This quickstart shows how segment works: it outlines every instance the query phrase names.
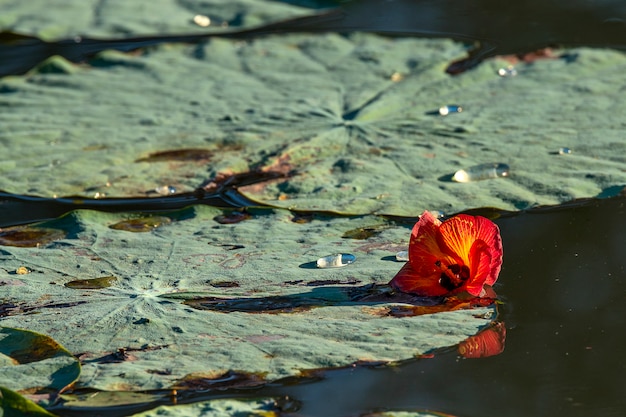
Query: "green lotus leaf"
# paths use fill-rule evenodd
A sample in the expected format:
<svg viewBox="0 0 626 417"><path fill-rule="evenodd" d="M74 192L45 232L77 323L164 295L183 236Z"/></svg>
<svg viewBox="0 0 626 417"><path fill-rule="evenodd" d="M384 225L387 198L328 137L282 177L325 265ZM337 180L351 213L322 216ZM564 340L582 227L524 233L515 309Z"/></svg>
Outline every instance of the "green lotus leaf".
<svg viewBox="0 0 626 417"><path fill-rule="evenodd" d="M73 72L58 64L58 70L0 79L1 140L4 151L0 157L0 190L44 196L81 195L91 197L147 196L170 186L178 192L191 191L221 173L238 173L258 169L296 172L296 176L240 189L250 198L271 206L352 213L378 213L415 216L425 209L455 212L469 208L490 206L515 211L539 204L556 204L577 198L604 195L626 182L626 145L622 139L621 92L613 86L620 82L626 62L624 54L607 50L577 49L566 52L571 59L547 59L517 66L517 76L500 77L496 71L509 63L494 58L455 78L443 72L450 62L466 55L463 45L444 39L391 38L358 33L349 35L327 34L266 36L246 42L215 38L200 45L161 45L134 55L105 51ZM103 6L97 27L79 26L93 21L78 18L92 6L83 2L74 11L76 19L61 18L53 12L30 17L33 5L4 18L4 27L26 33L57 33L119 36L119 29L129 34L170 33L192 28L191 18L200 12L178 2L160 2L158 14L136 6ZM243 27L312 12L276 1L243 1L206 8L216 21L231 21L240 15ZM484 163L506 163L510 168L508 177L468 183L451 182L454 172ZM437 109L450 104L462 106L463 112L441 116ZM572 152L558 154L564 146Z"/></svg>
<svg viewBox="0 0 626 417"><path fill-rule="evenodd" d="M4 327L5 323L0 320L0 356L2 360L0 364L0 372L3 384L16 391L36 389L45 391L53 390L58 391L63 389L77 380L80 374L80 362L64 347L47 335L28 330L8 327ZM19 325L16 321L13 325Z"/></svg>
<svg viewBox="0 0 626 417"><path fill-rule="evenodd" d="M0 414L4 417L19 417L23 416L44 417L53 417L56 416L33 402L25 398L16 392L0 385Z"/></svg>
<svg viewBox="0 0 626 417"><path fill-rule="evenodd" d="M53 336L82 361L82 373L76 387L115 391L194 387L198 380L218 379L229 372L250 376L245 384L259 384L319 368L340 367L359 362L396 362L458 343L491 322L496 314L493 307L448 311L415 316L394 316L393 309L407 302L390 298L368 298L370 293L380 290L403 265L394 260L396 252L406 248L411 224L396 224L375 216L347 217L312 216L307 223L295 222L293 213L282 210L248 210L249 219L233 224L222 224L215 220L223 211L205 206L197 206L169 216L177 220L141 234L108 227L128 216L83 210L46 224L50 227L65 227L68 237L38 248L2 247L0 258L6 271L28 268L29 274L12 276L3 287L7 315L0 320L2 326L18 326ZM341 268L316 269L316 259L336 252L356 255L356 262ZM347 230L378 227L381 232L362 240L343 237ZM107 286L74 286L67 283L102 277L116 277L107 281Z"/></svg>

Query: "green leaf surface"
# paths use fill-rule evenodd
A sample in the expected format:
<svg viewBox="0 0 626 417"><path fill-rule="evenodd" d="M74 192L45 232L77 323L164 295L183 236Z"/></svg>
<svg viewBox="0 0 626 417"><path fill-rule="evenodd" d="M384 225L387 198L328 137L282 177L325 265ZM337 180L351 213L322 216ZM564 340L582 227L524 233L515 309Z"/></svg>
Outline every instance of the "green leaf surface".
<svg viewBox="0 0 626 417"><path fill-rule="evenodd" d="M59 391L71 384L78 379L81 369L78 360L65 348L50 337L46 335L23 329L4 327L5 323L0 321L3 327L0 327L0 372L3 384L17 391L21 391L30 389ZM20 325L16 321L15 325Z"/></svg>
<svg viewBox="0 0 626 417"><path fill-rule="evenodd" d="M49 63L57 69L36 71L25 77L6 77L0 81L0 138L4 151L0 158L0 189L19 194L105 196L142 196L168 184L180 192L194 189L217 174L262 169L296 170L299 174L290 179L243 188L248 197L275 206L356 213L380 213L415 216L426 208L450 213L486 205L514 211L538 204L555 204L576 198L606 195L626 182L626 145L622 138L623 101L618 88L626 63L623 53L606 50L575 49L562 59L546 59L518 66L516 77L498 77L497 69L509 64L502 60L488 60L473 70L453 78L443 72L448 63L465 55L463 45L447 40L389 38L367 34L275 35L248 41L213 39L201 45L163 45L132 54L107 51L71 72L64 63ZM12 12L3 17L4 27L29 33L88 33L110 36L176 32L191 25L189 19L204 9L218 20L230 20L239 15L243 26L299 15L307 10L279 2L267 1L211 2L197 6L183 2L163 1L151 8L107 2L96 13L97 21L61 18L53 13L37 13L40 22L27 18L41 2L28 2L29 8L10 1ZM454 172L480 163L508 163L511 177L459 185L449 180ZM154 161L148 157L155 152L199 148L205 157ZM447 104L461 105L464 112L443 117L436 110ZM79 2L77 18L95 6L92 2ZM561 147L571 148L571 154L558 155Z"/></svg>
<svg viewBox="0 0 626 417"><path fill-rule="evenodd" d="M7 315L0 320L2 326L17 326L52 335L82 361L82 372L77 386L105 390L142 390L192 386L199 380L218 379L232 370L260 382L299 375L303 370L346 366L356 362L397 362L443 347L455 345L489 323L495 314L493 306L408 317L395 317L388 312L399 302L362 299L353 295L367 293L370 284L386 284L402 265L392 260L396 252L406 247L410 227L388 223L377 217L334 218L317 216L307 223L294 223L292 213L281 210L250 210L250 219L234 224L220 224L214 218L223 212L203 205L169 214L174 221L141 234L109 228L126 216L79 210L57 221L46 223L47 228L65 228L69 237L38 248L2 247L0 258L5 272L2 301ZM318 257L340 252L355 254L356 262L343 268L318 269L313 266ZM384 225L380 233L365 240L342 238L347 230ZM105 277L117 277L91 289L65 285L70 282ZM227 305L233 301L228 313L210 303L217 298ZM25 275L9 275L22 266L31 272Z"/></svg>
<svg viewBox="0 0 626 417"><path fill-rule="evenodd" d="M171 406L160 406L154 409L132 415L135 417L154 417L158 416L171 417L211 417L232 416L263 417L275 417L280 415L279 410L273 399L238 400L236 399L216 399L181 405Z"/></svg>
<svg viewBox="0 0 626 417"><path fill-rule="evenodd" d="M29 400L23 397L18 393L0 385L0 416L5 417L21 417L25 416L42 417L54 417L55 415Z"/></svg>

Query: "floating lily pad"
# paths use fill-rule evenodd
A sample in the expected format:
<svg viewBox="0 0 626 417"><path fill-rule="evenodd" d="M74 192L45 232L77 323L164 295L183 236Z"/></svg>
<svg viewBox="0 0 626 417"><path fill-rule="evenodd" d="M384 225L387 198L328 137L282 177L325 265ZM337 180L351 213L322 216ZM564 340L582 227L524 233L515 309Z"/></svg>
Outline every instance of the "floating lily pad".
<svg viewBox="0 0 626 417"><path fill-rule="evenodd" d="M3 359L0 363L0 372L3 384L16 391L29 390L52 390L59 391L71 384L78 379L80 372L80 364L70 352L50 337L42 334L27 330L7 327L0 327L0 355ZM0 322L4 326L4 322Z"/></svg>
<svg viewBox="0 0 626 417"><path fill-rule="evenodd" d="M491 59L454 78L444 72L450 62L466 55L462 44L443 39L388 38L370 34L265 36L251 41L213 39L201 45L162 45L107 66L85 68L73 73L46 73L0 80L0 95L3 153L0 157L0 189L19 194L136 197L167 184L180 192L192 191L220 173L237 173L280 167L298 172L296 176L241 188L247 197L273 206L352 213L379 213L414 216L428 208L450 213L482 205L517 211L538 204L554 204L582 197L603 195L626 182L626 145L622 139L622 101L618 85L626 66L626 57L618 51L584 49L570 50L568 59L549 59L518 65L516 77L499 77L497 70L508 63ZM120 29L130 36L150 31L160 33L191 28L193 18L204 6L193 7L168 1L155 14L132 7L114 10L104 5L96 27L83 27L81 18L55 20L54 12L33 20L26 7L5 20L4 27L29 33L82 33L118 35ZM242 0L233 4L206 7L212 19L244 26L312 12L283 2ZM484 163L509 165L510 177L471 183L457 183L450 180L456 171ZM449 104L460 104L464 111L443 117L432 111ZM72 13L79 15L91 6L79 5ZM568 154L557 153L563 146L573 150Z"/></svg>
<svg viewBox="0 0 626 417"><path fill-rule="evenodd" d="M214 208L199 206L186 210L186 218L143 234L121 234L107 226L123 216L82 210L60 220L78 233L75 238L63 240L44 248L5 248L0 257L6 271L25 265L34 272L19 278L22 285L3 286L5 303L13 305L9 315L0 319L2 326L19 326L54 336L83 362L82 375L76 386L106 390L139 390L183 387L200 374L214 386L225 372L262 375L257 384L289 376L297 376L307 369L339 367L358 362L397 362L440 348L455 345L489 324L496 315L492 306L457 309L453 306L425 312L442 311L435 314L393 314L394 307L411 306L405 299L367 297L373 288L381 288L399 270L399 264L386 259L406 247L411 224L390 224L377 235L364 240L341 238L346 231L383 222L373 216L332 218L320 216L304 224L293 222L289 211L250 209L251 218L243 223L221 224L214 219L223 212ZM307 269L300 266L305 262L314 262L322 255L339 252L356 254L358 261L343 268ZM85 289L68 288L68 282L115 275L109 287ZM193 300L222 299L230 309L207 309ZM421 299L409 302L431 306L439 301Z"/></svg>

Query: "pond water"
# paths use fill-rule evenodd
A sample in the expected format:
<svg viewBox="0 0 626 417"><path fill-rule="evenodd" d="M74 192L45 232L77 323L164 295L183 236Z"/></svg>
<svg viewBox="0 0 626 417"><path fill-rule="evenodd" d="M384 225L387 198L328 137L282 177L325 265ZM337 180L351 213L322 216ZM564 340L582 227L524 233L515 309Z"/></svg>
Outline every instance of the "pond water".
<svg viewBox="0 0 626 417"><path fill-rule="evenodd" d="M309 379L273 383L261 388L190 394L180 398L182 403L204 399L230 397L288 396L294 404L286 410L304 416L344 417L389 410L442 412L457 416L626 416L626 360L621 350L626 340L624 329L626 310L626 197L623 190L608 193L611 198L580 200L558 206L533 208L515 213L487 209L500 228L504 247L504 265L495 289L501 302L498 319L506 326L506 346L503 353L492 357L476 359L462 359L454 347L435 352L433 357L410 360L397 366L363 367L321 371ZM539 21L521 12L530 2L517 2L519 22L511 27L493 26L491 30L506 33L500 45L484 48L452 72L468 70L496 52L521 53L552 43L598 46L624 46L614 40L623 33L623 6L617 1L595 2L578 1L570 8L564 2L550 1ZM509 13L500 2L484 1L475 3L492 14L441 3L428 9L432 18L448 5L447 20L425 30L425 20L410 21L405 13L390 14L385 21L371 19L384 1L364 1L373 8L347 9L359 11L342 23L317 21L311 30L360 30L442 36L448 34L470 39L491 39L494 35L483 27L503 13ZM6 213L0 225L5 226L56 217L75 207L76 199L49 200L2 193L1 213ZM196 202L198 195L182 193L178 196L139 200L84 200L88 208L109 211L174 209ZM218 206L249 205L250 201L235 193L223 196L218 193L203 202ZM550 27L549 18L571 16L569 22L549 31L529 32L532 27ZM127 415L141 407L136 409L100 408L101 415ZM49 54L40 50L39 54L14 71L23 72ZM60 415L83 415L83 410L57 407L52 411ZM577 23L591 23L587 31L572 31ZM580 10L595 10L592 20ZM397 1L403 7L413 7L409 1ZM285 31L308 29L285 26ZM0 63L0 70L12 70ZM30 45L42 43L33 39ZM81 51L76 60L84 58Z"/></svg>

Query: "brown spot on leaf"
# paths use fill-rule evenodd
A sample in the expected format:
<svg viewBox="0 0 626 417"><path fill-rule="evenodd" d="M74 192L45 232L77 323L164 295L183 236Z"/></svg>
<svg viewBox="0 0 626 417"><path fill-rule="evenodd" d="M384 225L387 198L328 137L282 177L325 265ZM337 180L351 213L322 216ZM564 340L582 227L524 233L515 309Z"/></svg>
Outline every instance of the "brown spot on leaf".
<svg viewBox="0 0 626 417"><path fill-rule="evenodd" d="M239 283L238 283L234 281L221 281L217 282L214 282L210 283L211 286L217 288L231 288L240 287Z"/></svg>
<svg viewBox="0 0 626 417"><path fill-rule="evenodd" d="M213 219L221 224L233 224L241 222L253 218L250 214L245 211L230 211L230 212L220 215L215 216Z"/></svg>
<svg viewBox="0 0 626 417"><path fill-rule="evenodd" d="M349 279L341 280L318 280L310 281L305 284L308 286L322 286L339 284L350 285L355 285L360 283L361 281L354 278L347 278Z"/></svg>
<svg viewBox="0 0 626 417"><path fill-rule="evenodd" d="M25 247L37 247L42 246L56 240L64 239L66 234L63 230L46 228L32 227L12 227L0 230L0 245L6 246Z"/></svg>
<svg viewBox="0 0 626 417"><path fill-rule="evenodd" d="M377 235L381 233L383 229L387 227L386 225L380 225L382 226L364 227L357 228L350 230L346 231L342 236L342 238L352 239L359 240L364 240Z"/></svg>
<svg viewBox="0 0 626 417"><path fill-rule="evenodd" d="M213 157L214 151L208 149L198 148L188 148L184 149L180 149L154 152L146 156L138 159L134 162L161 162L172 161L195 162L207 162Z"/></svg>
<svg viewBox="0 0 626 417"><path fill-rule="evenodd" d="M148 217L145 217L125 220L108 226L112 229L138 233L144 232L148 232L152 230L165 224L171 223L171 219L167 217L161 216L152 216Z"/></svg>
<svg viewBox="0 0 626 417"><path fill-rule="evenodd" d="M115 276L106 276L104 277L95 278L91 279L75 280L65 283L65 287L77 289L97 289L110 287L117 279Z"/></svg>

